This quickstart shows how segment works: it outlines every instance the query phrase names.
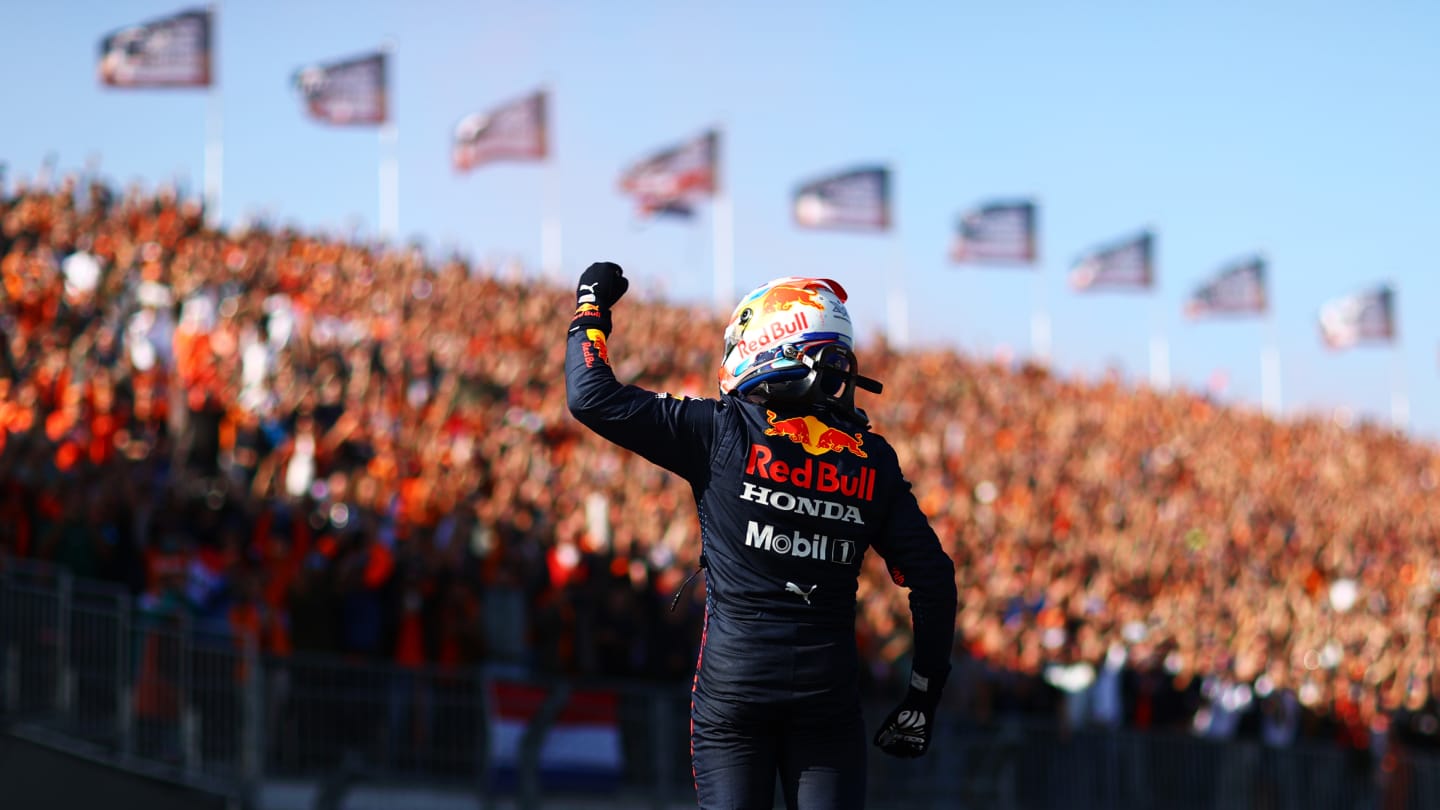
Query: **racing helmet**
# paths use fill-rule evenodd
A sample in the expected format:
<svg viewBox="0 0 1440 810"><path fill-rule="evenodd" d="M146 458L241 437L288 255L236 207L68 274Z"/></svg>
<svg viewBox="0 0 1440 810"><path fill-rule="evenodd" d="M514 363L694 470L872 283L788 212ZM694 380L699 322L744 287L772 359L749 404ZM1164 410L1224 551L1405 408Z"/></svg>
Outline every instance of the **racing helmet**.
<svg viewBox="0 0 1440 810"><path fill-rule="evenodd" d="M745 295L736 307L725 330L722 360L718 375L720 394L734 394L757 401L834 401L853 409L853 393L856 386L879 393L880 383L859 376L854 350L853 325L845 305L847 295L843 287L832 279L793 277L776 278Z"/></svg>

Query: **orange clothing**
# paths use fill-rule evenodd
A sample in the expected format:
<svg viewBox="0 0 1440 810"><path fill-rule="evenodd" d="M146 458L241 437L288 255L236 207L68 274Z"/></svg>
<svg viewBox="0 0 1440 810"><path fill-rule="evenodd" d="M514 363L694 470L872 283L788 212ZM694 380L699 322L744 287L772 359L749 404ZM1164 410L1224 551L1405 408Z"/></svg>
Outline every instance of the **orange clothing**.
<svg viewBox="0 0 1440 810"><path fill-rule="evenodd" d="M261 653L270 655L287 656L293 652L293 646L283 614L262 603L242 602L235 605L230 609L228 618L239 648L243 650L247 641L253 639Z"/></svg>
<svg viewBox="0 0 1440 810"><path fill-rule="evenodd" d="M420 609L405 610L399 626L396 644L395 661L402 666L418 668L426 663L423 634L423 626Z"/></svg>

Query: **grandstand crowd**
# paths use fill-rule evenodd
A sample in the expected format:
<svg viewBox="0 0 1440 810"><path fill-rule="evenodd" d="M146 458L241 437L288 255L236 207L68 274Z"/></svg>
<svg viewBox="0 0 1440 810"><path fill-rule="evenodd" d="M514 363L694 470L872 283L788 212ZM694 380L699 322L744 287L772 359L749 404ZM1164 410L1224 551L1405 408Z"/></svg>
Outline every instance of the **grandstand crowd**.
<svg viewBox="0 0 1440 810"><path fill-rule="evenodd" d="M703 575L683 589L700 558L693 498L683 482L581 430L564 408L563 341L572 288L528 273L264 223L218 231L205 227L201 206L172 189L129 189L68 177L0 188L0 560L35 558L130 587L143 610L187 613L197 630L253 640L271 657L323 654L416 667L457 667L484 662L537 673L684 681L691 674L704 604ZM1113 375L1098 381L1071 379L1041 366L992 363L953 349L893 350L877 335L858 347L866 373L886 382L885 395L860 401L898 451L922 505L957 565L961 601L955 667L945 698L960 722L984 724L1011 713L1055 717L1062 723L1254 736L1279 745L1310 736L1362 749L1381 739L1440 749L1440 450L1378 426L1310 417L1278 421L1186 391L1156 392ZM621 378L677 394L713 396L721 323L714 313L637 294L628 299L611 343ZM892 688L909 669L906 599L871 554L860 583L857 633L873 690Z"/></svg>

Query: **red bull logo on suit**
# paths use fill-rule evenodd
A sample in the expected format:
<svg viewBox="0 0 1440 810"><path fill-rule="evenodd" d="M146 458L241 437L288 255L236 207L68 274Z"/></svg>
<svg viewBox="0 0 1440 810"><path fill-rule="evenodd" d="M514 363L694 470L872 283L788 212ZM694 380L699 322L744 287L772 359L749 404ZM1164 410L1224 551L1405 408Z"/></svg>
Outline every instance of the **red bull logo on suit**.
<svg viewBox="0 0 1440 810"><path fill-rule="evenodd" d="M803 464L793 465L773 457L773 451L765 445L752 444L747 461L745 472L776 483L787 483L794 487L822 493L834 493L867 501L873 500L876 474L874 469L862 466L855 475L844 475L836 465L815 459L806 459Z"/></svg>
<svg viewBox="0 0 1440 810"><path fill-rule="evenodd" d="M766 435L784 436L803 447L813 456L829 452L849 452L861 458L867 458L868 454L861 449L863 442L862 434L845 432L830 426L813 416L795 417L778 420L775 412L767 410L767 422L772 426L766 429Z"/></svg>
<svg viewBox="0 0 1440 810"><path fill-rule="evenodd" d="M593 367L597 361L609 366L608 348L605 333L598 329L586 329L587 340L581 346L585 364L587 368Z"/></svg>

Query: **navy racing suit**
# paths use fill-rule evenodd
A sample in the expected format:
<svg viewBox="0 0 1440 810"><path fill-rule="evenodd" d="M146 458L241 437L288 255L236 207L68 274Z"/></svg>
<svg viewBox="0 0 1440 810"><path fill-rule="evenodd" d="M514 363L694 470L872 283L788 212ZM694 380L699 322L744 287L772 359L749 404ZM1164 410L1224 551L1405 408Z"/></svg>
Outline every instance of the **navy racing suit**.
<svg viewBox="0 0 1440 810"><path fill-rule="evenodd" d="M705 626L692 689L692 765L701 808L771 808L778 773L788 808L859 808L864 802L866 742L858 686L860 664L855 633L857 583L866 549L878 551L896 584L908 587L914 639L913 670L942 685L948 673L957 601L953 563L942 548L902 474L893 448L865 424L813 405L757 404L729 394L718 399L678 398L618 382L610 367L605 332L590 328L569 335L566 362L568 402L572 415L599 435L684 478L692 487L699 519L706 584Z"/></svg>

